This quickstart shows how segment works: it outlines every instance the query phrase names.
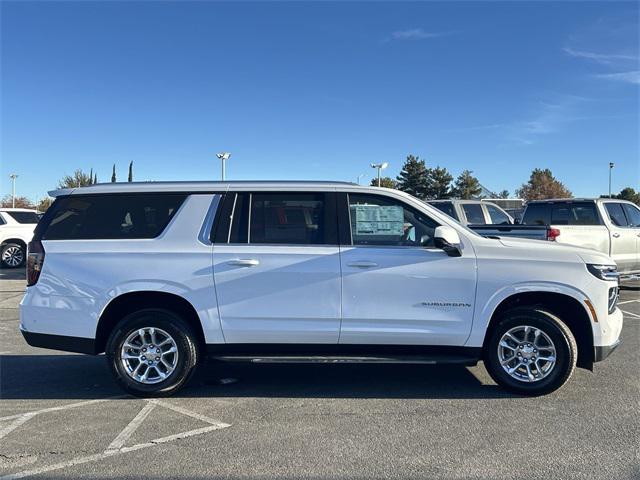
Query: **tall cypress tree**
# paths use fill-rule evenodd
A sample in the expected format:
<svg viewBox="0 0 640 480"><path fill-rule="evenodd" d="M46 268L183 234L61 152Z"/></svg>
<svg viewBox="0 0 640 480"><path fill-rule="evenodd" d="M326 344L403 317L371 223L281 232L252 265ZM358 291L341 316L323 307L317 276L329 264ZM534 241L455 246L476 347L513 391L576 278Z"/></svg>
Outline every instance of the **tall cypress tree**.
<svg viewBox="0 0 640 480"><path fill-rule="evenodd" d="M93 183L93 170L91 167L89 177L89 185L92 185Z"/></svg>
<svg viewBox="0 0 640 480"><path fill-rule="evenodd" d="M408 155L400 173L397 178L397 188L418 198L425 199L427 192L427 170L425 161L414 155Z"/></svg>
<svg viewBox="0 0 640 480"><path fill-rule="evenodd" d="M114 183L116 182L116 176L115 165L114 163L112 173L111 182Z"/></svg>
<svg viewBox="0 0 640 480"><path fill-rule="evenodd" d="M97 184L98 183L97 178L97 173L95 173L94 176L93 184Z"/></svg>
<svg viewBox="0 0 640 480"><path fill-rule="evenodd" d="M133 180L133 161L131 161L129 165L128 178L128 182L132 182Z"/></svg>

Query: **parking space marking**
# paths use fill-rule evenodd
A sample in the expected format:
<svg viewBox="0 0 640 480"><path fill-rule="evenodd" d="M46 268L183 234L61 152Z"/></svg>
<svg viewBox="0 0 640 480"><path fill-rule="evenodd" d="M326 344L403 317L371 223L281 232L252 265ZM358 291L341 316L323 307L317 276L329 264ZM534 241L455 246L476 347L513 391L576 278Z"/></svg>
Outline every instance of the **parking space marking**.
<svg viewBox="0 0 640 480"><path fill-rule="evenodd" d="M628 300L620 302L618 302L618 305L626 304L630 303L639 302L640 304L640 299L636 299L632 300Z"/></svg>
<svg viewBox="0 0 640 480"><path fill-rule="evenodd" d="M148 402L146 404L133 420L129 423L111 443L107 448L106 452L109 452L113 450L118 450L123 447L127 440L128 440L156 406L154 403Z"/></svg>
<svg viewBox="0 0 640 480"><path fill-rule="evenodd" d="M107 401L111 400L127 398L124 394L120 396L116 396L79 402L70 404L63 405L55 407L50 407L39 410L23 413L11 415L10 416L0 417L0 421L12 420L17 418L27 416L30 418L37 415L45 413L60 411L64 410Z"/></svg>
<svg viewBox="0 0 640 480"><path fill-rule="evenodd" d="M146 404L131 422L117 435L104 452L85 456L77 457L67 461L6 475L0 476L0 480L11 480L33 476L78 465L102 460L117 455L132 452L157 445L203 434L217 430L230 427L231 425L194 412L165 401L155 400L146 400ZM165 408L209 424L208 426L158 438L150 441L126 447L124 445L146 418L157 406ZM59 407L53 407L23 414L19 414L1 418L0 420L15 420L1 432L4 436L35 416L43 413L63 410L96 403L117 398L126 398L122 396L76 403Z"/></svg>
<svg viewBox="0 0 640 480"><path fill-rule="evenodd" d="M629 312L624 310L620 310L626 315L630 315L631 317L640 319L640 315L636 314L637 313Z"/></svg>

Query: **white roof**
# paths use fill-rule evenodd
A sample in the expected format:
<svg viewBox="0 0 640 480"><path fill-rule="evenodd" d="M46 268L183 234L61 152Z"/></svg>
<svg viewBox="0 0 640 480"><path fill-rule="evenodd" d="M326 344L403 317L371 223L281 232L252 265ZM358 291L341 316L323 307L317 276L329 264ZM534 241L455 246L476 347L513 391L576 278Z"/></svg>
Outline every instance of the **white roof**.
<svg viewBox="0 0 640 480"><path fill-rule="evenodd" d="M37 213L37 210L33 209L19 208L0 208L0 211L5 212L30 212Z"/></svg>
<svg viewBox="0 0 640 480"><path fill-rule="evenodd" d="M229 181L225 182L215 181L178 181L176 182L125 182L105 183L79 188L53 190L48 192L50 196L55 197L64 195L108 193L162 192L191 192L195 193L216 192L223 192L229 190L294 190L315 191L343 189L348 190L357 189L375 191L379 188L360 186L350 182L328 181Z"/></svg>

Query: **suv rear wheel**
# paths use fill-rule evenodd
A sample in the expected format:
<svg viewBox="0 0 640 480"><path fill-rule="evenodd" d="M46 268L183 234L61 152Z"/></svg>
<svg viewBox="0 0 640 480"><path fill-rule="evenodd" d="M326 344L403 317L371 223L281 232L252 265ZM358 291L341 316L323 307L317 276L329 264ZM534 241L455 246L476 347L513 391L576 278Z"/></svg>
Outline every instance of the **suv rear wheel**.
<svg viewBox="0 0 640 480"><path fill-rule="evenodd" d="M145 309L127 315L116 325L107 342L106 353L110 368L118 384L129 393L139 396L169 396L186 384L195 370L199 358L196 337L187 323L175 313L161 309Z"/></svg>
<svg viewBox="0 0 640 480"><path fill-rule="evenodd" d="M567 382L575 369L577 358L577 347L575 339L570 330L558 317L540 307L521 307L506 312L492 331L485 346L484 357L485 366L494 381L504 388L515 393L526 395L540 395L549 393L559 388Z"/></svg>
<svg viewBox="0 0 640 480"><path fill-rule="evenodd" d="M8 243L3 245L0 253L0 261L3 267L8 268L17 268L23 265L25 261L25 250L23 246L17 243Z"/></svg>

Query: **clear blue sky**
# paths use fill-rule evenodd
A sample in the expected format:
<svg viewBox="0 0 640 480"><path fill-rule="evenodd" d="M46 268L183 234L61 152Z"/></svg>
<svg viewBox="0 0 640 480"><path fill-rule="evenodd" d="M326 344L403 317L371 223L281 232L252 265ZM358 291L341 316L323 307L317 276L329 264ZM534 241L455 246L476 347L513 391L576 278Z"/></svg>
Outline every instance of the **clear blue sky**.
<svg viewBox="0 0 640 480"><path fill-rule="evenodd" d="M338 179L354 181L360 173L368 183L373 173L369 162L391 162L386 174L396 176L407 153L419 154L432 166L446 166L455 176L465 169L473 170L487 188L512 191L526 181L533 167L549 167L577 196L606 193L608 161L615 161L614 190L640 185L638 2L563 2L332 3L106 2L2 2L2 156L0 194L10 192L9 172L19 173L18 194L41 198L64 175L79 167L96 170L100 181L108 181L115 162L120 180L125 180L128 162L133 159L136 180L219 179L220 165L214 153L225 150L233 153L228 165L228 179Z"/></svg>

